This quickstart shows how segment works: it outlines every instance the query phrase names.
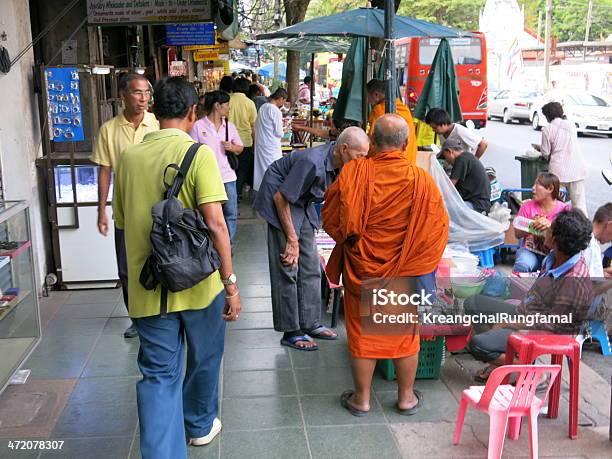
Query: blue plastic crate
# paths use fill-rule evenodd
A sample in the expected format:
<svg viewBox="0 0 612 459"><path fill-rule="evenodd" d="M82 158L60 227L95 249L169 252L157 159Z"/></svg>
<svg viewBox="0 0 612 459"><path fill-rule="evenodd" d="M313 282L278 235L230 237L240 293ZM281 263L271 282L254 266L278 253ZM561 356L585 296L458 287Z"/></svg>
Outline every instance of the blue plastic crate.
<svg viewBox="0 0 612 459"><path fill-rule="evenodd" d="M494 261L494 257L496 252L496 248L492 248L480 251L476 251L470 252L474 255L479 257L479 265L483 268L493 268L495 265Z"/></svg>

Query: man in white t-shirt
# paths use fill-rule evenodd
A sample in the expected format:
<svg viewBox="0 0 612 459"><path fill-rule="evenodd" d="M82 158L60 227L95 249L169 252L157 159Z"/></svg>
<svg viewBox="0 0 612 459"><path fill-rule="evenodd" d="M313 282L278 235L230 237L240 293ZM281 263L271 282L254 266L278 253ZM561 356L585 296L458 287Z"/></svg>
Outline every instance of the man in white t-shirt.
<svg viewBox="0 0 612 459"><path fill-rule="evenodd" d="M280 109L285 103L288 97L286 90L282 88L278 88L270 98L268 103L263 104L259 110L255 125L254 158L254 169L253 190L258 191L265 172L273 162L282 157L281 140L284 134L283 123L283 116Z"/></svg>
<svg viewBox="0 0 612 459"><path fill-rule="evenodd" d="M473 130L467 128L462 125L452 122L448 113L443 108L433 108L427 114L424 121L429 125L440 138L442 144L448 140L459 141L463 147L463 151L467 151L473 154L480 159L484 153L488 146L488 142Z"/></svg>

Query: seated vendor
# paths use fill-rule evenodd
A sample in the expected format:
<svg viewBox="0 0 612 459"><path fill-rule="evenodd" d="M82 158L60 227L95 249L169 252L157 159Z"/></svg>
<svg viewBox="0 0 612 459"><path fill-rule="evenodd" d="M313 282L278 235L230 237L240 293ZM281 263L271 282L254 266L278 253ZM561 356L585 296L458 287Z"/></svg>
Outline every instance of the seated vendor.
<svg viewBox="0 0 612 459"><path fill-rule="evenodd" d="M560 184L558 177L553 174L544 172L539 174L532 188L533 198L524 202L518 211L518 215L534 221L532 229L545 233L558 214L570 206L558 200ZM516 237L521 240L521 247L517 250L513 270L515 272L534 272L540 269L543 259L549 252L544 243L544 235L539 236L514 228Z"/></svg>
<svg viewBox="0 0 612 459"><path fill-rule="evenodd" d="M472 154L464 151L460 141L453 139L449 139L442 145L442 149L438 156L439 159L443 159L452 166L452 170L450 178L465 203L472 209L480 213L488 213L491 207L490 196L490 183L483 164Z"/></svg>
<svg viewBox="0 0 612 459"><path fill-rule="evenodd" d="M593 234L600 244L606 244L612 241L612 202L608 202L597 210L593 219ZM612 279L612 245L604 252L603 259L603 263L604 275L606 279Z"/></svg>
<svg viewBox="0 0 612 459"><path fill-rule="evenodd" d="M470 315L504 313L514 317L519 316L535 318L537 313L545 317L531 327L526 323L497 323L487 332L474 335L468 345L468 350L478 360L489 363L489 367L476 375L477 380L484 381L495 367L504 364L508 337L518 330L534 329L561 334L575 334L579 331L582 321L586 319L589 308L595 297L595 293L589 274L588 268L581 253L590 243L592 228L591 223L580 210L571 209L560 212L545 234L545 245L551 249L542 264L542 270L536 282L517 306L497 299L480 295L467 299L465 303L465 312ZM552 323L552 315L556 317L565 317L569 323Z"/></svg>

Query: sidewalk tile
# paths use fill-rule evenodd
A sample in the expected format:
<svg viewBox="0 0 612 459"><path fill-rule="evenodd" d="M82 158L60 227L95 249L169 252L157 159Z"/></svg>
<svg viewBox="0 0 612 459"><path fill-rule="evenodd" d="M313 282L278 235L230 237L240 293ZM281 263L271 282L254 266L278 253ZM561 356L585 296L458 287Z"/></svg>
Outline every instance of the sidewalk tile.
<svg viewBox="0 0 612 459"><path fill-rule="evenodd" d="M115 301L110 303L99 303L77 304L66 304L62 306L55 316L55 319L72 319L95 318L108 318L118 305Z"/></svg>
<svg viewBox="0 0 612 459"><path fill-rule="evenodd" d="M258 431L223 432L221 440L221 458L233 459L238 458L295 459L305 459L309 457L305 434L303 429L293 428ZM330 457L328 456L317 456L320 457Z"/></svg>
<svg viewBox="0 0 612 459"><path fill-rule="evenodd" d="M79 304L102 303L115 303L121 299L121 288L115 288L113 289L81 290L72 291L67 299L65 304Z"/></svg>
<svg viewBox="0 0 612 459"><path fill-rule="evenodd" d="M281 348L280 341L282 337L282 333L269 329L263 329L261 330L227 330L225 337L225 341L226 349L230 350L235 349L260 348L270 348L279 349Z"/></svg>
<svg viewBox="0 0 612 459"><path fill-rule="evenodd" d="M272 312L244 312L240 314L240 318L235 322L230 322L228 325L228 330L255 329L272 329L273 325Z"/></svg>
<svg viewBox="0 0 612 459"><path fill-rule="evenodd" d="M74 403L87 403L91 402L108 403L136 403L136 383L142 378L134 377L121 378L115 377L110 378L94 378L80 379L77 384L72 394L70 401Z"/></svg>
<svg viewBox="0 0 612 459"><path fill-rule="evenodd" d="M138 417L136 404L128 403L119 404L99 403L69 403L56 425L52 435L53 438L88 437L116 437L133 434Z"/></svg>
<svg viewBox="0 0 612 459"><path fill-rule="evenodd" d="M388 459L401 457L389 428L384 425L365 425L363 426L343 426L337 427L333 426L317 427L308 428L308 437L314 458L352 459L357 458L383 458Z"/></svg>
<svg viewBox="0 0 612 459"><path fill-rule="evenodd" d="M223 394L224 398L244 398L262 396L274 396L297 395L293 372L288 370L270 371L264 371L251 371L229 372L224 372L224 390Z"/></svg>
<svg viewBox="0 0 612 459"><path fill-rule="evenodd" d="M261 398L239 399L227 399L223 401L222 408L222 416L223 428L225 432L244 430L251 430L266 429L286 427L300 427L303 425L297 397L263 397Z"/></svg>
<svg viewBox="0 0 612 459"><path fill-rule="evenodd" d="M346 390L354 387L352 376L350 371L345 368L322 368L305 369L295 369L298 385L299 395L334 395L339 397L342 392ZM304 351L295 351L299 353Z"/></svg>
<svg viewBox="0 0 612 459"><path fill-rule="evenodd" d="M276 370L291 369L291 364L290 359L288 354L288 350L280 347L277 349L235 349L225 352L224 357L224 371L266 370Z"/></svg>
<svg viewBox="0 0 612 459"><path fill-rule="evenodd" d="M370 411L366 416L360 417L354 416L341 406L340 401L340 394L334 395L301 396L300 399L305 420L306 426L328 426L341 425L382 424L386 423L382 410L375 398L371 398L371 404Z"/></svg>
<svg viewBox="0 0 612 459"><path fill-rule="evenodd" d="M118 354L114 352L106 353L94 353L86 365L82 375L83 378L119 376L137 376L141 375L137 362L137 354Z"/></svg>

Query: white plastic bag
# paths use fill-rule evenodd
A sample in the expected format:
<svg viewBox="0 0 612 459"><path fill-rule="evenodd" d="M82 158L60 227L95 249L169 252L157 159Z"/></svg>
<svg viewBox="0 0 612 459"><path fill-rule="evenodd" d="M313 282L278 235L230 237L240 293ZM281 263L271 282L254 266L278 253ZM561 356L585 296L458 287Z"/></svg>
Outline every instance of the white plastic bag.
<svg viewBox="0 0 612 459"><path fill-rule="evenodd" d="M500 245L504 242L505 232L509 226L509 222L501 223L471 209L467 206L437 160L436 154L427 152L417 152L417 165L423 168L431 175L441 191L450 220L449 237L449 243L463 243L468 245L470 251L486 250Z"/></svg>

